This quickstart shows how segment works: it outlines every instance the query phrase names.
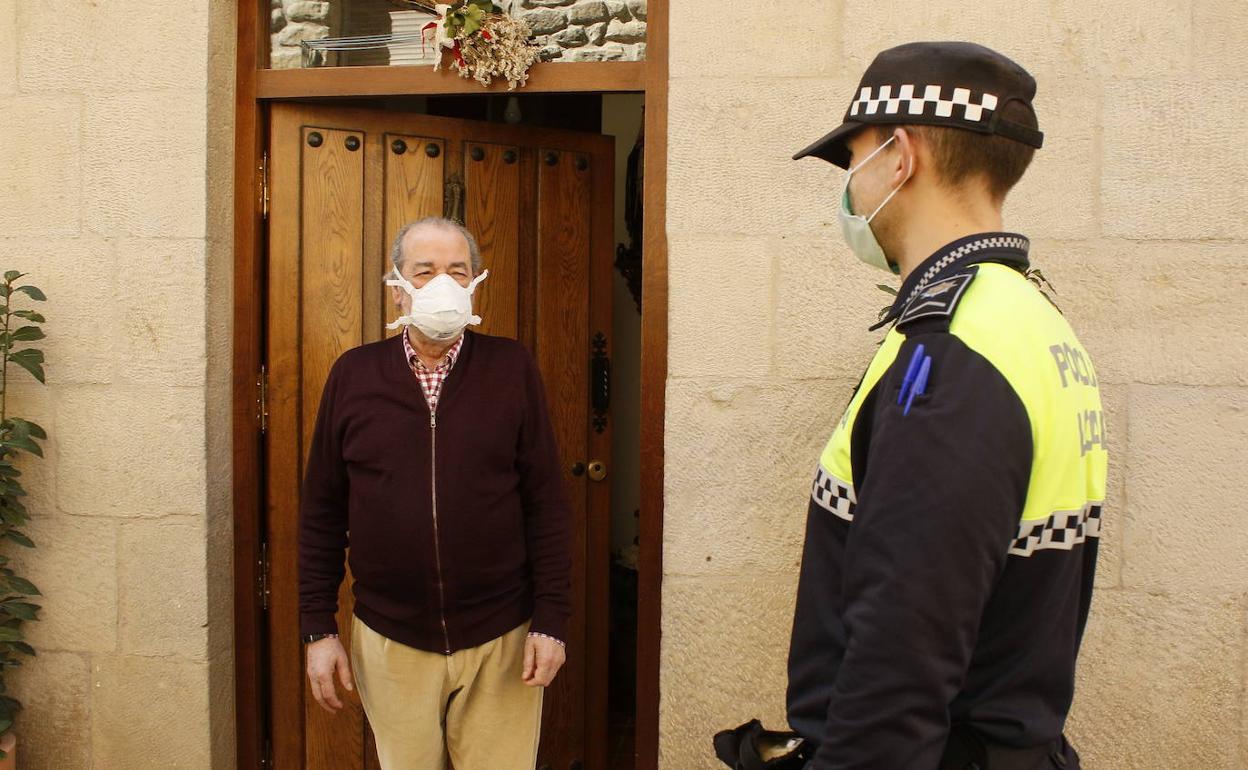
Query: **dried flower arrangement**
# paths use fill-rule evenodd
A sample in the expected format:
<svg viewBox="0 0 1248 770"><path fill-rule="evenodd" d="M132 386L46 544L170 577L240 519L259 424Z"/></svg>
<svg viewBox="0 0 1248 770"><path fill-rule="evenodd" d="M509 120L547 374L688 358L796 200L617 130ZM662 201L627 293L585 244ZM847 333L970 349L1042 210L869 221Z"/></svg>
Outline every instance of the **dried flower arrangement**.
<svg viewBox="0 0 1248 770"><path fill-rule="evenodd" d="M454 66L462 77L473 79L488 87L494 77L506 78L510 91L527 82L528 71L540 57L540 47L532 41L532 32L528 24L507 14L490 0L461 0L448 4L438 4L431 9L427 0L398 0L406 5L433 11L440 17L423 28L435 32L435 45L439 48L445 47L451 50ZM434 69L440 69L440 56Z"/></svg>

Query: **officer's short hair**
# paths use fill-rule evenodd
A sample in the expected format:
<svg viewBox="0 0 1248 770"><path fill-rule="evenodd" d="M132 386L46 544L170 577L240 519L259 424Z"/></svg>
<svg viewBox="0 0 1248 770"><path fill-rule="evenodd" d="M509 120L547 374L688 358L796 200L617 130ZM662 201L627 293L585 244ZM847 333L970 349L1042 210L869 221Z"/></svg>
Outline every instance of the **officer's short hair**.
<svg viewBox="0 0 1248 770"><path fill-rule="evenodd" d="M1001 202L1022 177L1034 157L1035 148L999 135L983 134L951 127L931 125L877 125L872 126L881 142L885 141L898 126L922 138L929 148L938 174L946 186L957 187L975 177L982 178L995 202ZM1008 103L1003 109L1003 118L1024 121L1031 114L1018 103ZM1011 115L1011 108L1017 108L1018 115Z"/></svg>

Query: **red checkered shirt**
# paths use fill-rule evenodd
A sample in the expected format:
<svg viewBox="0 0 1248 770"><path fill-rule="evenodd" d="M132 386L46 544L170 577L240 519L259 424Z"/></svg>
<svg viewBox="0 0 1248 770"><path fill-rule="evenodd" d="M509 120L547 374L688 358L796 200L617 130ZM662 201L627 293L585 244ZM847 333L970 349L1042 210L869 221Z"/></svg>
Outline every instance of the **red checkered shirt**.
<svg viewBox="0 0 1248 770"><path fill-rule="evenodd" d="M454 364L463 344L465 338L462 334L447 351L445 356L433 370L428 367L421 361L411 343L406 330L403 334L403 340L405 355L410 367L420 383L431 412L436 411L437 405L444 382Z"/></svg>
<svg viewBox="0 0 1248 770"><path fill-rule="evenodd" d="M409 337L405 330L402 335L405 355L410 367L420 383L431 412L436 411L437 405L444 382L455 362L464 342L464 334L453 344L437 367L431 370L422 362L411 344ZM535 632L530 632L528 637L540 637L550 639L562 646L566 646L563 640Z"/></svg>

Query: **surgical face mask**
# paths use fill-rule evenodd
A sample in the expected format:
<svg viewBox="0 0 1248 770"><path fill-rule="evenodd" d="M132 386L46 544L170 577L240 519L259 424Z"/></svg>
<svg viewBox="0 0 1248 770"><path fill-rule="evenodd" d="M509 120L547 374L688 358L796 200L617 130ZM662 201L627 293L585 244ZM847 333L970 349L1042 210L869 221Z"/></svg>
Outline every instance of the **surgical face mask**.
<svg viewBox="0 0 1248 770"><path fill-rule="evenodd" d="M414 326L431 339L440 341L456 338L466 326L480 324L482 319L472 313L472 295L475 289L489 274L486 269L465 288L448 274L440 274L418 289L396 272L396 277L386 281L387 285L400 287L408 293L411 299L411 305L408 313L386 327L392 329L407 325Z"/></svg>
<svg viewBox="0 0 1248 770"><path fill-rule="evenodd" d="M871 222L909 179L909 175L898 187L891 191L869 216L851 213L849 187L850 181L854 174L886 147L895 139L895 135L881 145L856 166L846 172L838 214L844 238L853 253L862 261L869 265L897 274L899 268L888 261L870 225Z"/></svg>

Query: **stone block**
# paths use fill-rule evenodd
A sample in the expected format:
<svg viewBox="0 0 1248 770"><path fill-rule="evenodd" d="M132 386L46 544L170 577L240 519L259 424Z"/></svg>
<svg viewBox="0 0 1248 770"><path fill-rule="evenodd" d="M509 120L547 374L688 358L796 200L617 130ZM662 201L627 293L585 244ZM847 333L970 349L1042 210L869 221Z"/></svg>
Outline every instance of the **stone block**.
<svg viewBox="0 0 1248 770"><path fill-rule="evenodd" d="M601 0L586 0L575 5L568 10L569 21L574 24L589 25L610 20L611 14L605 2Z"/></svg>
<svg viewBox="0 0 1248 770"><path fill-rule="evenodd" d="M687 770L715 770L718 763L709 750L710 738L715 732L757 717L774 729L783 729L788 637L796 592L796 574L783 578L759 578L751 576L724 578L665 578L664 586L663 636L661 658L660 767Z"/></svg>
<svg viewBox="0 0 1248 770"><path fill-rule="evenodd" d="M46 379L50 385L111 382L116 356L111 342L118 338L117 311L124 303L109 300L116 297L116 264L113 245L103 238L85 236L76 238L0 238L0 265L28 273L24 281L40 287L49 299L44 303L31 303L26 307L39 310L48 320L43 326L47 336L36 345L44 351ZM32 376L21 370L9 372L12 381L38 387Z"/></svg>
<svg viewBox="0 0 1248 770"><path fill-rule="evenodd" d="M544 61L548 61L561 59L565 57L565 51L557 44L550 44L543 47L540 52L540 58ZM570 62L578 59L569 58ZM575 50L569 54L577 53Z"/></svg>
<svg viewBox="0 0 1248 770"><path fill-rule="evenodd" d="M841 36L844 25L838 0L813 0L802 5L799 23L779 23L776 6L767 4L736 4L725 15L723 23L706 23L707 6L696 3L669 3L669 68L671 78L712 77L755 78L763 77L802 78L839 75L840 71ZM837 123L824 127L824 133L835 127L849 102L856 80L847 85L835 108Z"/></svg>
<svg viewBox="0 0 1248 770"><path fill-rule="evenodd" d="M1192 3L1192 43L1195 75L1200 78L1215 79L1222 78L1231 72L1242 73L1248 70L1248 44L1243 33L1248 27L1248 3L1233 1L1219 2L1200 1Z"/></svg>
<svg viewBox="0 0 1248 770"><path fill-rule="evenodd" d="M1041 95L1050 88L1050 76L1091 78L1130 74L1153 77L1167 77L1187 69L1191 44L1191 1L1144 0L1136 3L1087 3L1076 0L1057 0L1052 3L1017 3L1010 0L986 0L971 14L955 4L908 0L880 4L869 0L847 0L841 18L853 20L853 24L842 25L842 42L847 58L848 74L856 80L877 53L889 47L917 40L972 40L1011 57L1038 78Z"/></svg>
<svg viewBox="0 0 1248 770"><path fill-rule="evenodd" d="M283 46L296 46L301 42L309 40L317 40L329 37L329 27L322 23L310 21L291 21L276 35L277 44Z"/></svg>
<svg viewBox="0 0 1248 770"><path fill-rule="evenodd" d="M64 512L88 516L155 517L172 514L203 515L205 501L203 388L178 388L156 385L143 388L81 386L63 389L57 403L58 452L57 499Z"/></svg>
<svg viewBox="0 0 1248 770"><path fill-rule="evenodd" d="M118 364L117 380L143 384L157 382L174 386L203 384L205 377L206 355L204 335L187 335L187 328L201 328L213 322L206 318L205 293L205 241L196 239L126 239L117 244L117 287L135 299L117 308L120 337L115 340L112 352Z"/></svg>
<svg viewBox="0 0 1248 770"><path fill-rule="evenodd" d="M284 14L290 22L324 22L328 17L331 3L320 0L284 0L283 5Z"/></svg>
<svg viewBox="0 0 1248 770"><path fill-rule="evenodd" d="M5 117L0 123L0 232L6 237L59 237L78 234L81 227L82 178L80 152L83 127L81 101L75 97L33 96L0 97L0 113Z"/></svg>
<svg viewBox="0 0 1248 770"><path fill-rule="evenodd" d="M120 652L146 656L175 656L192 660L207 659L207 588L205 584L207 541L202 522L180 518L175 520L131 521L121 524L117 553L124 555L118 562Z"/></svg>
<svg viewBox="0 0 1248 770"><path fill-rule="evenodd" d="M682 237L669 240L669 317L673 329L715 329L715 334L673 334L669 343L669 371L671 377L756 376L769 373L772 363L772 310L774 302L771 286L777 265L768 243L757 239L726 239ZM714 292L715 302L707 302L709 292Z"/></svg>
<svg viewBox="0 0 1248 770"><path fill-rule="evenodd" d="M17 24L17 2L6 2L0 5L0 98L16 93L18 86L18 66L17 47L18 43Z"/></svg>
<svg viewBox="0 0 1248 770"><path fill-rule="evenodd" d="M132 656L98 656L93 660L92 736L93 766L103 768L154 767L167 768L203 768L209 766L211 758L208 667L204 663Z"/></svg>
<svg viewBox="0 0 1248 770"><path fill-rule="evenodd" d="M646 40L646 22L634 21L623 22L617 19L612 19L609 24L607 32L607 40L623 43L636 43Z"/></svg>
<svg viewBox="0 0 1248 770"><path fill-rule="evenodd" d="M206 150L205 133L206 107L202 92L197 100L190 90L91 96L86 99L84 136L108 139L94 142L81 157L83 172L92 182L84 187L83 196L88 229L103 235L133 235L142 237L203 238L206 232Z"/></svg>
<svg viewBox="0 0 1248 770"><path fill-rule="evenodd" d="M24 529L37 546L33 549L14 548L12 554L14 569L34 583L43 595L32 600L41 606L40 620L24 625L27 638L37 650L67 650L93 652L112 652L117 646L117 596L116 592L117 548L116 525L113 521L89 519L42 511L35 515Z"/></svg>
<svg viewBox="0 0 1248 770"><path fill-rule="evenodd" d="M536 10L527 11L519 17L528 24L535 35L543 35L552 34L568 26L568 15L566 11L550 8L544 8Z"/></svg>
<svg viewBox="0 0 1248 770"><path fill-rule="evenodd" d="M1109 240L1088 242L1034 242L1032 250L1033 264L1041 268L1058 289L1057 300L1095 362L1102 381L1195 385L1248 385L1248 367L1241 351L1248 350L1248 303L1227 301L1231 297L1248 295L1248 276L1242 271L1248 250L1242 243L1157 243Z"/></svg>
<svg viewBox="0 0 1248 770"><path fill-rule="evenodd" d="M589 41L585 28L573 26L554 34L551 39L558 43L562 48L574 48L586 45Z"/></svg>
<svg viewBox="0 0 1248 770"><path fill-rule="evenodd" d="M636 19L645 20L647 17L647 4L646 0L624 0L631 16Z"/></svg>
<svg viewBox="0 0 1248 770"><path fill-rule="evenodd" d="M1241 117L1248 113L1248 79L1216 80L1133 79L1112 81L1106 86L1101 113L1103 140L1102 166L1103 228L1105 235L1134 239L1243 239L1248 237L1248 186L1226 182L1248 177L1248 153L1228 150L1248 144L1248 124Z"/></svg>
<svg viewBox="0 0 1248 770"><path fill-rule="evenodd" d="M1241 501L1248 499L1248 477L1243 472L1244 447L1248 446L1248 390L1241 388L1171 388L1133 384L1130 391L1127 480L1127 521L1124 546L1123 586L1153 592L1184 592L1210 594L1241 594L1248 577L1248 527L1244 527Z"/></svg>
<svg viewBox="0 0 1248 770"><path fill-rule="evenodd" d="M717 78L704 80L687 78L672 80L669 95L668 212L669 237L692 233L804 236L838 236L840 231L836 213L841 180L841 171L827 163L809 158L795 163L790 156L838 124L844 111L844 100L853 85L828 79L741 80Z"/></svg>
<svg viewBox="0 0 1248 770"><path fill-rule="evenodd" d="M19 75L23 92L109 93L134 90L179 89L202 94L208 74L208 3L190 4L177 11L175 31L172 26L169 6L137 0L112 0L106 3L81 3L62 0L39 0L20 4L18 29Z"/></svg>
<svg viewBox="0 0 1248 770"><path fill-rule="evenodd" d="M1094 238L1100 231L1100 188L1097 176L1099 123L1088 118L1098 112L1098 92L1073 78L1050 78L1038 93L1034 104L1039 124L1045 134L1044 147L1035 153L1032 163L1015 189L1008 194L1004 209L1005 229L1056 239Z"/></svg>
<svg viewBox="0 0 1248 770"><path fill-rule="evenodd" d="M605 40L607 27L608 26L606 22L589 25L586 29L589 43L596 46L602 45Z"/></svg>
<svg viewBox="0 0 1248 770"><path fill-rule="evenodd" d="M664 567L666 574L707 574L792 575L798 570L812 482L818 459L850 397L857 375L838 380L791 381L755 376L734 379L672 380L668 387L664 541ZM732 532L732 537L707 537L707 532Z"/></svg>
<svg viewBox="0 0 1248 770"><path fill-rule="evenodd" d="M300 67L302 60L302 51L298 48L285 47L281 48L275 48L270 55L270 67L274 69L291 69Z"/></svg>
<svg viewBox="0 0 1248 770"><path fill-rule="evenodd" d="M1099 590L1095 595L1080 657L1075 702L1066 730L1088 768L1225 768L1242 767L1239 742L1241 722L1244 607L1241 599L1186 595L1160 595L1121 590Z"/></svg>
<svg viewBox="0 0 1248 770"><path fill-rule="evenodd" d="M524 8L538 8L559 7L572 5L578 0L522 0L520 5Z"/></svg>
<svg viewBox="0 0 1248 770"><path fill-rule="evenodd" d="M626 21L630 18L626 3L622 0L604 0L610 13L611 18Z"/></svg>
<svg viewBox="0 0 1248 770"><path fill-rule="evenodd" d="M603 61L620 61L627 60L627 49L622 45L615 43L608 43L601 47Z"/></svg>
<svg viewBox="0 0 1248 770"><path fill-rule="evenodd" d="M24 708L17 720L16 727L20 742L17 753L23 770L88 770L92 767L90 754L92 714L90 709L91 673L86 655L79 653L41 651L36 658L7 674L11 694L23 703Z"/></svg>
<svg viewBox="0 0 1248 770"><path fill-rule="evenodd" d="M767 246L776 256L775 372L778 376L794 379L827 378L859 378L873 356L887 330L869 331L869 327L876 323L881 309L892 304L894 296L878 289L878 285L899 286L897 279L863 263L851 253L839 233L822 238L771 238Z"/></svg>
<svg viewBox="0 0 1248 770"><path fill-rule="evenodd" d="M563 57L566 61L573 62L600 61L604 61L604 53L602 49L597 47L587 47L583 48L568 50Z"/></svg>
<svg viewBox="0 0 1248 770"><path fill-rule="evenodd" d="M271 11L270 18L270 32L275 33L280 32L283 27L287 24L287 20L283 11L279 8L276 8Z"/></svg>

